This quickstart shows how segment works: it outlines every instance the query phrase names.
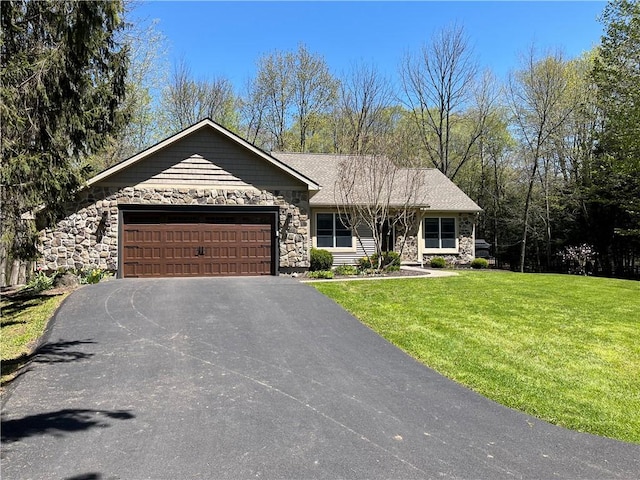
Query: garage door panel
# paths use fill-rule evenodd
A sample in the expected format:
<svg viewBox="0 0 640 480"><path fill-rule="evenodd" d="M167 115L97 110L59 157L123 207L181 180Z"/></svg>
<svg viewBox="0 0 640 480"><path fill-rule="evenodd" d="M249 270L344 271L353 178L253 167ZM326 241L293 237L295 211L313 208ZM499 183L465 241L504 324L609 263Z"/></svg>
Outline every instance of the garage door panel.
<svg viewBox="0 0 640 480"><path fill-rule="evenodd" d="M225 222L218 224L203 223L195 224L182 224L169 221L173 218L166 215L162 217L168 222L161 224L146 223L127 224L126 216L123 229L123 272L124 277L147 276L213 276L236 275L268 275L272 273L272 225L268 223L234 223L232 217L215 217ZM194 214L188 217L196 220L198 215ZM266 221L269 216L263 215ZM255 221L257 217L250 220Z"/></svg>

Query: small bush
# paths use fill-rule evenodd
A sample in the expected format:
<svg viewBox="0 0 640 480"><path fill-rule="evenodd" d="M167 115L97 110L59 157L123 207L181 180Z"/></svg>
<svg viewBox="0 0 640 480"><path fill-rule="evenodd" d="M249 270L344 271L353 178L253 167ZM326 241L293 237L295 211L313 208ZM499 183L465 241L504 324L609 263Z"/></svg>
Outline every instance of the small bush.
<svg viewBox="0 0 640 480"><path fill-rule="evenodd" d="M430 264L431 268L445 268L446 266L446 262L444 258L440 257L435 257L431 259Z"/></svg>
<svg viewBox="0 0 640 480"><path fill-rule="evenodd" d="M400 254L394 251L383 252L382 261L382 268L386 271L396 271L400 270L401 262L400 258Z"/></svg>
<svg viewBox="0 0 640 480"><path fill-rule="evenodd" d="M312 248L310 254L310 271L326 271L330 270L333 264L333 257L332 253L324 249L320 249Z"/></svg>
<svg viewBox="0 0 640 480"><path fill-rule="evenodd" d="M106 271L99 268L94 268L89 270L79 272L78 274L79 280L81 284L94 284L99 283L104 277L112 275Z"/></svg>
<svg viewBox="0 0 640 480"><path fill-rule="evenodd" d="M397 252L392 251L388 251L382 253L382 260L380 268L383 271L398 271L401 265L400 256ZM378 268L378 254L376 253L368 257L362 257L358 263L360 270L364 271Z"/></svg>
<svg viewBox="0 0 640 480"><path fill-rule="evenodd" d="M314 270L316 271L312 271L308 272L308 276L309 278L318 279L330 279L334 278L334 273L330 270Z"/></svg>
<svg viewBox="0 0 640 480"><path fill-rule="evenodd" d="M372 268L371 266L372 262L371 263L371 258L366 256L361 258L358 261L358 269L362 271L368 270Z"/></svg>
<svg viewBox="0 0 640 480"><path fill-rule="evenodd" d="M340 265L334 268L334 273L337 275L341 275L345 276L356 275L358 274L358 270L355 266L351 265Z"/></svg>
<svg viewBox="0 0 640 480"><path fill-rule="evenodd" d="M471 268L476 269L484 269L488 267L488 262L486 259L482 258L476 258L470 263Z"/></svg>
<svg viewBox="0 0 640 480"><path fill-rule="evenodd" d="M40 292L51 289L53 287L54 283L57 273L53 273L52 275L48 275L43 271L39 271L30 278L25 288L32 290L35 292Z"/></svg>

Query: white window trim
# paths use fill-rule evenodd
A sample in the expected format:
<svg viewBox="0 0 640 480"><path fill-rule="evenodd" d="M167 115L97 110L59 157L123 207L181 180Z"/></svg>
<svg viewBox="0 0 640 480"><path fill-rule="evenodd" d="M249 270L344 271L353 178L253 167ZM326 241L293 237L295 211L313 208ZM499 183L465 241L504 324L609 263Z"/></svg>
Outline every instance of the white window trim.
<svg viewBox="0 0 640 480"><path fill-rule="evenodd" d="M357 252L357 237L353 235L353 230L352 228L351 247L317 247L317 214L334 214L334 230L335 228L335 216L341 214L333 210L319 210L313 212L313 224L312 247L315 248L320 248L331 252L338 253L344 252L345 253L350 253ZM334 232L334 244L335 242L335 230Z"/></svg>
<svg viewBox="0 0 640 480"><path fill-rule="evenodd" d="M421 241L424 254L459 254L459 220L457 216L453 215L441 214L443 215L431 215L423 217L421 224ZM455 248L427 248L426 243L426 233L425 220L429 218L435 218L439 219L446 218L453 218L455 227ZM441 225L440 227L440 234L441 232Z"/></svg>

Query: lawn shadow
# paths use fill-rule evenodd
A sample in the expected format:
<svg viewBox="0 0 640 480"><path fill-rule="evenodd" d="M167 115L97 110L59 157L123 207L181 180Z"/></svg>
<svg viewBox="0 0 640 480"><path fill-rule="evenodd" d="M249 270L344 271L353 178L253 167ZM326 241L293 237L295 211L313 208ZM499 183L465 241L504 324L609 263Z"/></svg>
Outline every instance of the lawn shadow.
<svg viewBox="0 0 640 480"><path fill-rule="evenodd" d="M28 323L24 320L11 320L7 321L4 321L0 322L0 328L8 327L13 325L24 324Z"/></svg>
<svg viewBox="0 0 640 480"><path fill-rule="evenodd" d="M106 419L126 420L136 417L127 410L114 410L65 409L51 412L32 415L12 420L2 420L1 442L6 443L12 443L36 435L50 435L56 437L60 437L70 433L87 430L91 428L105 428L110 426Z"/></svg>
<svg viewBox="0 0 640 480"><path fill-rule="evenodd" d="M20 372L2 384L4 386L8 384L25 372L20 370L32 363L65 363L84 360L91 358L94 354L83 352L74 348L82 345L97 343L91 340L79 340L69 341L61 340L57 342L49 342L43 344L30 354L25 354L13 359L3 360L1 366L1 376L10 375Z"/></svg>
<svg viewBox="0 0 640 480"><path fill-rule="evenodd" d="M38 293L31 290L23 290L18 292L3 296L2 317L8 317L26 309L32 307L34 307L52 297L62 295L62 293L54 294L48 294ZM0 322L1 327L9 326L10 322Z"/></svg>

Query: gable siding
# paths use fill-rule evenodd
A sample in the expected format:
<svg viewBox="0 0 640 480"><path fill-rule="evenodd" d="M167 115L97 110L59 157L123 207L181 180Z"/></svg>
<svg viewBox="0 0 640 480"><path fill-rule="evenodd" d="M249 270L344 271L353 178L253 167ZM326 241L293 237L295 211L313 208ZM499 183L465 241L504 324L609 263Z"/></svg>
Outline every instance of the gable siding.
<svg viewBox="0 0 640 480"><path fill-rule="evenodd" d="M301 182L267 163L256 155L210 129L202 129L159 151L147 158L99 182L102 186L170 186L201 187L244 187L273 188L293 190L305 188Z"/></svg>

